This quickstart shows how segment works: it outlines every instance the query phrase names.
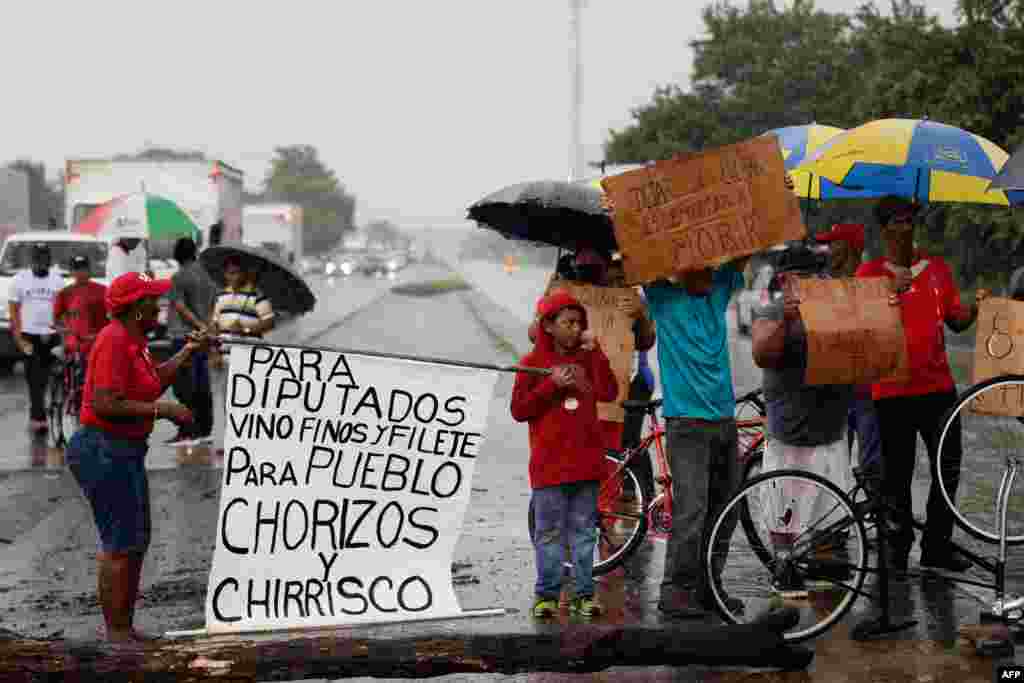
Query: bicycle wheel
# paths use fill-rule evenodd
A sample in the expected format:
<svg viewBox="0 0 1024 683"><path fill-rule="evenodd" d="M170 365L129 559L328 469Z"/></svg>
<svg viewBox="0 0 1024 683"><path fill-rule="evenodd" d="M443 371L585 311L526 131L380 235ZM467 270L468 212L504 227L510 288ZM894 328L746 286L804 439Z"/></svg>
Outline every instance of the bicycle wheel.
<svg viewBox="0 0 1024 683"><path fill-rule="evenodd" d="M779 470L759 475L744 485L729 501L715 520L704 557L705 577L719 613L729 623L745 623L766 610L781 605L793 606L800 613L797 626L783 634L786 641L797 642L815 637L835 624L852 606L864 582L867 557L865 529L846 494L828 480L810 473L793 470ZM743 504L748 507L758 543L771 552L769 561L765 562L750 542L748 530L735 523Z"/></svg>
<svg viewBox="0 0 1024 683"><path fill-rule="evenodd" d="M999 543L996 497L1007 458L1024 453L1024 401L1024 376L1008 375L988 380L972 387L960 396L944 421L939 442L936 469L945 476L938 477L939 487L946 504L953 513L958 525L974 537L990 543ZM1019 472L1010 493L1007 517L1007 544L1012 545L1024 544L1024 472ZM958 460L951 441L956 438L962 439L962 457ZM951 484L957 480L960 486L951 491ZM960 433L955 429L957 420L960 425ZM1012 412L1016 415L998 414Z"/></svg>
<svg viewBox="0 0 1024 683"><path fill-rule="evenodd" d="M645 537L647 529L647 520L646 513L648 502L642 489L639 485L639 480L628 464L621 469L617 480L608 479L602 482L602 488L613 485L620 493L613 508L609 510L598 510L598 537L594 553L593 575L598 576L608 573L621 566L636 550ZM532 503L528 512L528 524L530 539L534 539L535 525ZM606 457L607 462L617 467L621 462L621 454L608 453ZM628 498L620 494L623 490L636 492ZM571 562L566 561L564 566L571 568Z"/></svg>
<svg viewBox="0 0 1024 683"><path fill-rule="evenodd" d="M63 448L66 444L65 424L64 420L66 397L64 363L59 362L55 364L48 383L47 417L49 425L49 431L52 444L55 448Z"/></svg>
<svg viewBox="0 0 1024 683"><path fill-rule="evenodd" d="M772 560L772 553L765 543L764 539L760 538L757 525L752 517L750 508L745 498L738 505L739 519L751 548L766 567ZM742 485L751 481L762 473L764 449L763 442L753 448L754 452L746 454L743 459L743 472Z"/></svg>

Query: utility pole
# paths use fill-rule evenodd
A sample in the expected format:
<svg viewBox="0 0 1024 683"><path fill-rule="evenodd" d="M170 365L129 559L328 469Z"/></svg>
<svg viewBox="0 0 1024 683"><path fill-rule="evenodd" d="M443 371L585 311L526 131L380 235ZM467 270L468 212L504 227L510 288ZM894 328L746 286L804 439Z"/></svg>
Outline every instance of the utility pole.
<svg viewBox="0 0 1024 683"><path fill-rule="evenodd" d="M581 43L581 35L580 24L584 0L569 0L570 9L570 161L569 182L577 181L582 178L584 165L581 138L582 76Z"/></svg>

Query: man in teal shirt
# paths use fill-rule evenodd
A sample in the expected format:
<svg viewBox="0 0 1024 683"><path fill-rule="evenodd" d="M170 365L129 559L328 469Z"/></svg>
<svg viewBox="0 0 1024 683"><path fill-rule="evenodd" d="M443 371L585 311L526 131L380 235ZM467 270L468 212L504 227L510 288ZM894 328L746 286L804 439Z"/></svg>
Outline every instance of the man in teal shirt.
<svg viewBox="0 0 1024 683"><path fill-rule="evenodd" d="M658 332L658 351L667 439L667 454L672 480L673 508L672 532L668 541L659 608L666 616L683 618L704 617L713 610L713 598L704 578L702 549L715 518L739 483L740 473L737 457L737 429L734 415L735 401L729 351L729 337L726 313L733 295L744 286L743 272L747 257L721 267L680 274L676 283L660 282L644 287L649 311ZM742 610L742 603L730 598L730 609ZM727 547L715 550L724 558Z"/></svg>

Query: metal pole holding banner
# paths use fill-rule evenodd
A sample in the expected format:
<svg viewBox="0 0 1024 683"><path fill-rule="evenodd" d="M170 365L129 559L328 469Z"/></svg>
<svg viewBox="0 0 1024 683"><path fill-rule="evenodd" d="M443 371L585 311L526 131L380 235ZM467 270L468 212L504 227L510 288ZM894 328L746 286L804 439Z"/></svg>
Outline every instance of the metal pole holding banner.
<svg viewBox="0 0 1024 683"><path fill-rule="evenodd" d="M413 361L502 372L519 372L540 375L552 375L552 370L544 368L537 368L514 365L504 365L477 363L391 353L308 345L270 343L263 340L255 340L240 338L232 336L222 336L218 338L223 346L233 346L270 347L303 350L309 350L347 355L359 355L371 357Z"/></svg>

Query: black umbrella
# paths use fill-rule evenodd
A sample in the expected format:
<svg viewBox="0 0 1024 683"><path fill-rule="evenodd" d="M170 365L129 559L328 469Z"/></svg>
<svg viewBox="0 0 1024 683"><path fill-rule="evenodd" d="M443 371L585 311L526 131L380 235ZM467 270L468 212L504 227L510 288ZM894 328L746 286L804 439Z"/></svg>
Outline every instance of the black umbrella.
<svg viewBox="0 0 1024 683"><path fill-rule="evenodd" d="M1021 145L1009 158L998 173L991 182L989 189L1001 189L1005 191L1024 191L1024 145ZM1011 198L1011 203L1014 203Z"/></svg>
<svg viewBox="0 0 1024 683"><path fill-rule="evenodd" d="M483 227L492 229L510 239L539 243L574 250L586 244L610 252L618 250L611 219L601 202L602 192L587 184L556 181L534 181L509 186L483 198L468 208L468 217Z"/></svg>
<svg viewBox="0 0 1024 683"><path fill-rule="evenodd" d="M247 268L257 271L259 287L269 299L275 311L297 314L304 314L314 309L316 298L303 278L278 256L269 250L237 244L228 244L208 248L200 254L200 261L215 281L224 284L224 261L231 256L240 257Z"/></svg>

